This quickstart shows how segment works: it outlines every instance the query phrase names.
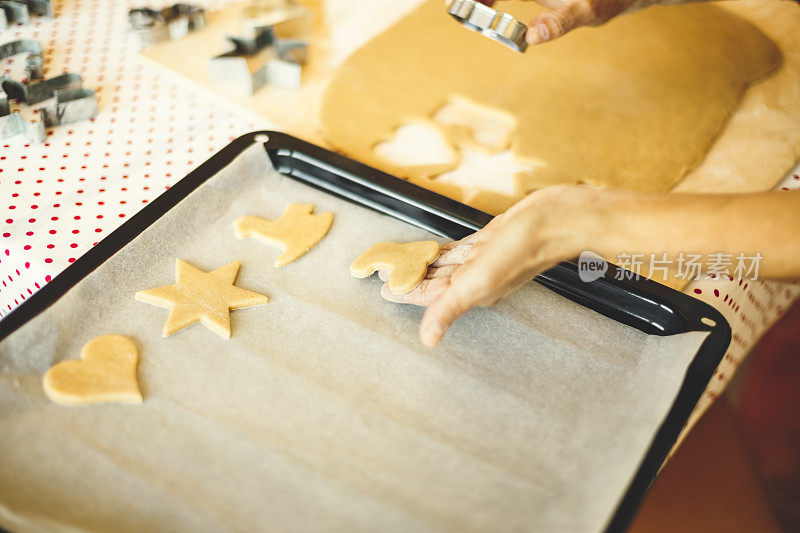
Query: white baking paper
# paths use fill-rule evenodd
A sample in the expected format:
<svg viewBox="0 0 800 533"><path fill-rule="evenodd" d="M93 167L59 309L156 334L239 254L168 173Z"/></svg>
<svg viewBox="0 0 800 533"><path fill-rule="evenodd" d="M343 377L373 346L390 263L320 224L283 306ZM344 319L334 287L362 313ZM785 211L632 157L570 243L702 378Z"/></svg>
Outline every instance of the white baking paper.
<svg viewBox="0 0 800 533"><path fill-rule="evenodd" d="M348 265L373 242L432 239L426 232L312 189L274 172L261 146L248 150L51 307L0 345L0 524L19 531L490 531L599 531L611 516L675 396L705 333L653 337L605 318L531 283L494 308L473 310L454 326L438 349L426 350L416 336L422 309L383 302L378 278L352 279ZM135 291L173 283L176 257L207 271L241 259L238 286L270 295L269 305L232 312L233 337L227 341L198 323L166 339L160 335L168 310L134 300ZM141 353L138 373L144 404L64 407L50 403L41 390L42 375L53 363L78 357L82 346L93 337L114 333L131 337ZM277 219L288 203L313 203L317 212L335 213L329 236L297 262L276 270L272 263L280 251L253 240L236 241L231 221L244 214Z"/></svg>

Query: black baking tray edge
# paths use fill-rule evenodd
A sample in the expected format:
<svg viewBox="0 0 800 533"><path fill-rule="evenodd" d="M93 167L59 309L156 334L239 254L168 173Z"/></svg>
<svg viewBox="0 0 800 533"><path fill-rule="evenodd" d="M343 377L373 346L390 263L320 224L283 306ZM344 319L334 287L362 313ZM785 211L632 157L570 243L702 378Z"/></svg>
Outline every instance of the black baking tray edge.
<svg viewBox="0 0 800 533"><path fill-rule="evenodd" d="M492 217L485 213L338 154L282 133L269 131L257 131L239 137L171 187L101 241L0 321L0 342L52 304L192 192L253 144L262 143L275 168L282 174L360 205L371 208L450 239L459 239L484 226ZM708 336L691 363L675 401L656 434L634 477L607 527L607 531L624 531L632 520L728 347L731 337L730 327L720 312L706 303L647 279L639 277L622 280L614 279L620 268L611 264L604 277L589 283L580 280L576 263L565 262L540 275L536 281L567 298L604 315L650 334L668 335L694 331L709 331Z"/></svg>

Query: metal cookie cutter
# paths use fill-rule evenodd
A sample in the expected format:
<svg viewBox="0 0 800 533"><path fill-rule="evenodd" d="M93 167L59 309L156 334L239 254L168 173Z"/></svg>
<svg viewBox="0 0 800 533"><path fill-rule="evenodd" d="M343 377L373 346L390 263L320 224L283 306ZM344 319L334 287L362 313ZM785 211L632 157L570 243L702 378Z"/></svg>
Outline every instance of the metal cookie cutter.
<svg viewBox="0 0 800 533"><path fill-rule="evenodd" d="M40 122L44 123L46 127L51 127L90 119L98 114L98 105L95 90L80 88L55 91L53 101L50 105L39 108L41 118Z"/></svg>
<svg viewBox="0 0 800 533"><path fill-rule="evenodd" d="M130 25L139 37L142 46L147 47L162 41L180 38L191 32L202 29L206 22L206 14L204 9L192 4L180 3L158 10L147 7L130 9L128 15Z"/></svg>
<svg viewBox="0 0 800 533"><path fill-rule="evenodd" d="M79 74L67 73L39 81L30 81L44 77L41 47L38 41L26 40L19 40L0 45L0 58L26 53L26 74L28 81L19 82L4 74L0 76L0 139L22 134L32 143L43 143L47 135L45 128L92 118L98 113L97 98L95 91L82 88L82 79ZM39 108L41 120L33 122L28 121L17 111L12 112L8 100L15 100L29 106L50 100L47 104Z"/></svg>
<svg viewBox="0 0 800 533"><path fill-rule="evenodd" d="M98 114L98 105L95 91L80 87L81 79L77 74L68 73L28 86L22 85L5 77L0 77L0 88L17 99L28 104L37 103L48 99L51 102L39 108L40 120L35 122L27 121L18 111L10 112L7 99L5 99L5 107L0 108L0 139L22 134L31 142L38 143L44 142L46 135L46 128L89 119ZM0 91L0 97L4 92Z"/></svg>
<svg viewBox="0 0 800 533"><path fill-rule="evenodd" d="M0 45L0 61L18 54L27 54L25 58L25 75L28 80L39 79L43 77L43 58L41 46L39 42L34 40L23 40L25 39L8 42ZM8 115L10 113L9 102L9 92L13 93L17 89L17 94L11 96L11 98L19 98L19 84L14 82L8 75L4 74L0 76L0 116Z"/></svg>
<svg viewBox="0 0 800 533"><path fill-rule="evenodd" d="M245 36L226 37L233 45L233 49L210 60L208 68L208 78L213 81L233 81L245 89L245 93L252 94L265 85L269 85L296 90L302 86L302 68L307 60L309 43L304 37L303 22L310 20L310 13L306 8L285 0L277 0L266 5L256 2L245 10L246 20L244 31Z"/></svg>
<svg viewBox="0 0 800 533"><path fill-rule="evenodd" d="M15 24L26 25L30 23L30 15L36 15L44 17L53 17L53 12L50 0L0 0L0 29L6 29L9 24Z"/></svg>
<svg viewBox="0 0 800 533"><path fill-rule="evenodd" d="M234 81L246 89L246 93L253 94L265 85L272 85L287 89L299 89L302 81L302 66L306 62L308 43L301 40L280 39L276 37L272 28L260 28L255 38L227 37L234 46L234 50L212 58L208 67L208 78L213 81Z"/></svg>
<svg viewBox="0 0 800 533"><path fill-rule="evenodd" d="M46 134L45 125L43 121L32 122L26 121L19 112L16 111L8 115L0 116L0 139L22 135L30 142L40 144L46 140Z"/></svg>
<svg viewBox="0 0 800 533"><path fill-rule="evenodd" d="M0 60L12 57L18 54L26 54L25 61L25 77L30 80L42 78L44 74L43 59L41 44L37 40L21 39L0 44Z"/></svg>
<svg viewBox="0 0 800 533"><path fill-rule="evenodd" d="M448 13L461 23L464 27L477 32L517 52L524 52L528 45L525 37L528 29L526 25L507 13L499 12L494 9L475 0L453 0L448 9Z"/></svg>
<svg viewBox="0 0 800 533"><path fill-rule="evenodd" d="M17 100L28 105L33 105L52 98L59 92L82 87L82 78L79 74L73 73L66 73L54 77L33 83L21 83L11 79L6 75L0 77L0 88L6 94L8 98Z"/></svg>

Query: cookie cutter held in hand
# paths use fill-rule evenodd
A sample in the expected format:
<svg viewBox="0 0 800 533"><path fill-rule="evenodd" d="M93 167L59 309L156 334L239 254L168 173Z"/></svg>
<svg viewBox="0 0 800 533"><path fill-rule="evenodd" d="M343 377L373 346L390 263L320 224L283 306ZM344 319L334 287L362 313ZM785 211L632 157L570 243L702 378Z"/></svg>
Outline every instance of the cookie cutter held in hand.
<svg viewBox="0 0 800 533"><path fill-rule="evenodd" d="M507 13L499 12L494 9L475 0L453 0L448 9L448 13L466 28L479 33L517 52L524 53L528 45L525 37L528 29L526 25Z"/></svg>

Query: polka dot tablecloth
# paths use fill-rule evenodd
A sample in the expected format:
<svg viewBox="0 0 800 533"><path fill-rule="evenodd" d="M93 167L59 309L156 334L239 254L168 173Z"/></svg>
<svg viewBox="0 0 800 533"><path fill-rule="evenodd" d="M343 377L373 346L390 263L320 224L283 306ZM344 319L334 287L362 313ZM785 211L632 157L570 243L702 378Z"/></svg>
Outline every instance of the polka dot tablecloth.
<svg viewBox="0 0 800 533"><path fill-rule="evenodd" d="M46 143L32 146L20 137L0 141L0 317L9 312L88 249L185 174L241 134L270 126L262 118L224 103L184 81L144 64L138 57L139 41L128 30L127 9L142 2L110 2L103 0L57 0L53 3L55 19L33 18L33 24L0 30L0 43L25 37L40 40L44 53L46 78L69 71L82 74L85 87L97 90L100 112L96 119L50 128ZM24 55L0 62L0 71L21 80L24 75ZM23 115L35 116L36 109L23 109Z"/></svg>
<svg viewBox="0 0 800 533"><path fill-rule="evenodd" d="M97 90L101 113L93 120L52 128L44 145L30 145L19 139L0 140L0 317L8 313L125 220L235 137L247 132L271 127L264 119L217 98L202 89L142 61L137 54L139 43L127 28L127 10L143 2L108 2L104 0L55 0L55 19L35 18L30 27L15 26L0 33L0 43L20 38L37 38L43 45L47 78L68 71L82 73L85 86ZM800 293L797 286L759 281L706 280L693 283L685 290L720 309L733 326L732 344L695 414L699 414L720 392L754 343ZM0 71L19 77L24 63L19 57L0 63ZM782 189L800 187L800 168L781 185ZM202 3L211 10L223 7L224 1ZM144 2L156 8L173 2ZM27 115L35 115L35 110L22 109Z"/></svg>

